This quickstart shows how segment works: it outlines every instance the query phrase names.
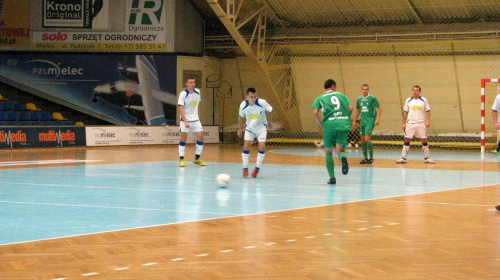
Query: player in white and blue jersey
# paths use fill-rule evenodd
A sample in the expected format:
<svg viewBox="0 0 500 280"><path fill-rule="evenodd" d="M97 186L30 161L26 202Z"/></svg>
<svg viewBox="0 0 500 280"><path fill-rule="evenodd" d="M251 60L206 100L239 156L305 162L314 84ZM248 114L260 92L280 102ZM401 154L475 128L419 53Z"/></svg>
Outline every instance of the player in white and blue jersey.
<svg viewBox="0 0 500 280"><path fill-rule="evenodd" d="M195 133L197 138L196 147L196 153L194 163L203 166L207 165L200 158L203 148L204 134L202 125L199 118L199 104L201 101L200 89L195 88L195 78L188 78L186 84L186 89L179 93L178 106L180 114L180 129L181 135L179 144L180 168L185 166L184 158L185 152L185 147L189 131Z"/></svg>
<svg viewBox="0 0 500 280"><path fill-rule="evenodd" d="M494 102L492 106L492 112L493 120L495 127L495 129L500 130L500 125L498 115L499 110L500 112L500 92L496 97ZM500 141L499 141L496 148L492 151L493 153L498 155L500 151Z"/></svg>
<svg viewBox="0 0 500 280"><path fill-rule="evenodd" d="M430 127L430 116L431 116L429 103L425 97L420 96L421 87L417 85L413 87L413 95L405 101L403 108L403 122L402 127L404 131L405 142L403 146L401 159L397 160L396 163L406 163L408 154L410 147L410 143L414 136L415 136L421 139L424 156L424 162L431 164L435 162L429 158L429 149L426 131L426 127Z"/></svg>
<svg viewBox="0 0 500 280"><path fill-rule="evenodd" d="M247 89L246 98L240 105L239 109L238 128L237 134L240 139L243 135L243 131L242 127L243 119L246 119L246 125L244 131L244 144L242 156L243 164L243 177L247 177L249 173L248 170L248 166L250 158L250 153L249 148L252 141L257 138L259 147L256 166L251 175L255 178L259 172L262 163L265 156L265 147L268 128L272 128L271 118L271 114L269 114L269 123L266 117L266 111L270 113L274 110L272 107L266 100L258 98L257 95L256 89L251 87Z"/></svg>

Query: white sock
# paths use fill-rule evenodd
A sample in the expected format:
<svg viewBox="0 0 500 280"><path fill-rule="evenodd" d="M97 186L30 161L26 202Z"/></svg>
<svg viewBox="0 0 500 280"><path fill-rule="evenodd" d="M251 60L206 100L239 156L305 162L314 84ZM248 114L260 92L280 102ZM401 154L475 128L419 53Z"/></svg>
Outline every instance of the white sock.
<svg viewBox="0 0 500 280"><path fill-rule="evenodd" d="M265 151L259 151L258 153L256 165L257 168L261 168L260 167L264 159L265 155Z"/></svg>
<svg viewBox="0 0 500 280"><path fill-rule="evenodd" d="M179 155L180 157L184 157L185 155L185 144L184 142L180 142L179 145Z"/></svg>
<svg viewBox="0 0 500 280"><path fill-rule="evenodd" d="M201 155L203 148L203 142L198 142L197 140L196 149L196 155Z"/></svg>
<svg viewBox="0 0 500 280"><path fill-rule="evenodd" d="M248 168L248 166L250 159L250 155L249 151L243 151L242 156L243 164L243 168Z"/></svg>
<svg viewBox="0 0 500 280"><path fill-rule="evenodd" d="M406 160L407 156L407 155L410 149L410 148L409 144L407 147L407 145L403 145L402 154L402 158L405 158Z"/></svg>
<svg viewBox="0 0 500 280"><path fill-rule="evenodd" d="M427 159L429 156L429 152L430 154L429 150L429 146L427 144L426 146L422 146L423 151L424 155L424 159Z"/></svg>

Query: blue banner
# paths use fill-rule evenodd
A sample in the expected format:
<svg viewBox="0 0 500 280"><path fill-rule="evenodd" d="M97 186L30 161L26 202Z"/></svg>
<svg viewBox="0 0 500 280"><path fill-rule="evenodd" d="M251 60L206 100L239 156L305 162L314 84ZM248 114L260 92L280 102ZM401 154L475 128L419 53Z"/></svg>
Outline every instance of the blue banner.
<svg viewBox="0 0 500 280"><path fill-rule="evenodd" d="M0 75L14 84L19 84L72 104L77 108L86 109L115 120L118 124L135 125L151 125L176 124L176 95L177 57L170 55L134 55L112 54L55 54L33 53L0 53Z"/></svg>

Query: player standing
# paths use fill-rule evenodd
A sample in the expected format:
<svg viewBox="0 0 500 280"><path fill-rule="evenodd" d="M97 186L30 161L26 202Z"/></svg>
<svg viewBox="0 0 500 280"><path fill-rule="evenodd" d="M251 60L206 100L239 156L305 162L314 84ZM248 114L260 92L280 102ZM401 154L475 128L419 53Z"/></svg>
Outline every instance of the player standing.
<svg viewBox="0 0 500 280"><path fill-rule="evenodd" d="M492 108L493 121L496 129L499 130L500 130L500 125L498 117L498 113L500 110L500 92L496 97L494 102ZM496 149L492 151L495 154L499 154L500 150L500 141L499 141Z"/></svg>
<svg viewBox="0 0 500 280"><path fill-rule="evenodd" d="M424 156L424 162L431 164L435 162L429 158L429 151L426 128L430 126L430 115L431 117L430 107L426 98L420 96L421 87L416 84L413 88L413 96L406 100L403 109L403 122L402 127L404 131L405 142L403 146L401 159L397 160L396 163L403 164L407 162L407 157L410 147L410 143L414 136L415 136L421 139Z"/></svg>
<svg viewBox="0 0 500 280"><path fill-rule="evenodd" d="M201 166L207 166L200 158L203 148L204 134L202 125L199 118L199 114L200 110L199 105L201 101L200 90L195 87L195 78L188 78L186 82L186 89L179 94L178 105L180 116L180 131L181 133L179 145L180 167L185 167L184 157L185 153L185 147L189 131L195 133L197 138L195 156L193 163L197 164Z"/></svg>
<svg viewBox="0 0 500 280"><path fill-rule="evenodd" d="M378 100L375 96L369 94L369 87L367 84L363 84L361 89L363 94L357 99L356 108L357 109L354 117L352 120L352 126L355 126L357 118L361 115L361 119L360 124L359 131L361 138L361 145L364 158L359 164L371 164L374 162L373 155L373 145L371 141L371 136L375 125L378 125L381 115L381 107Z"/></svg>
<svg viewBox="0 0 500 280"><path fill-rule="evenodd" d="M239 109L238 128L237 134L240 139L243 135L242 124L244 119L246 119L246 123L244 135L244 145L242 154L243 168L243 177L247 177L249 173L248 170L248 166L250 159L250 153L249 148L252 141L257 137L258 143L258 152L256 166L251 175L256 178L265 156L265 147L267 136L268 127L272 129L271 114L273 110L272 106L265 100L257 97L257 93L255 88L251 87L247 89L246 98L240 105ZM266 117L265 111L269 112L269 123Z"/></svg>
<svg viewBox="0 0 500 280"><path fill-rule="evenodd" d="M336 91L336 81L329 79L323 84L326 92L319 96L315 99L312 106L313 110L313 114L316 121L322 128L323 134L323 143L325 148L326 158L326 167L330 178L327 184L336 184L336 180L334 172L333 146L336 146L336 151L342 164L342 174L347 174L349 169L345 149L347 144L348 134L351 129L351 114L353 107L347 97L342 93ZM319 110L323 115L323 120L320 119Z"/></svg>

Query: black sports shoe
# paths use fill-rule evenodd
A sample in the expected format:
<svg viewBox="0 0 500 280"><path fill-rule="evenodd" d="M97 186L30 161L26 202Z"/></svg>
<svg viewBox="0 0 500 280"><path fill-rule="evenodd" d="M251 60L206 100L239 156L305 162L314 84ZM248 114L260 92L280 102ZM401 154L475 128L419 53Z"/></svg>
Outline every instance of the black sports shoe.
<svg viewBox="0 0 500 280"><path fill-rule="evenodd" d="M349 169L348 162L346 157L342 157L341 159L342 167L342 174L345 175L347 174Z"/></svg>
<svg viewBox="0 0 500 280"><path fill-rule="evenodd" d="M334 178L333 178L329 179L330 180L326 183L329 184L336 184L336 179Z"/></svg>
<svg viewBox="0 0 500 280"><path fill-rule="evenodd" d="M362 164L368 164L369 162L369 160L365 158L359 163Z"/></svg>
<svg viewBox="0 0 500 280"><path fill-rule="evenodd" d="M370 164L371 164L375 161L374 160L372 157L371 159L369 159L367 163Z"/></svg>

